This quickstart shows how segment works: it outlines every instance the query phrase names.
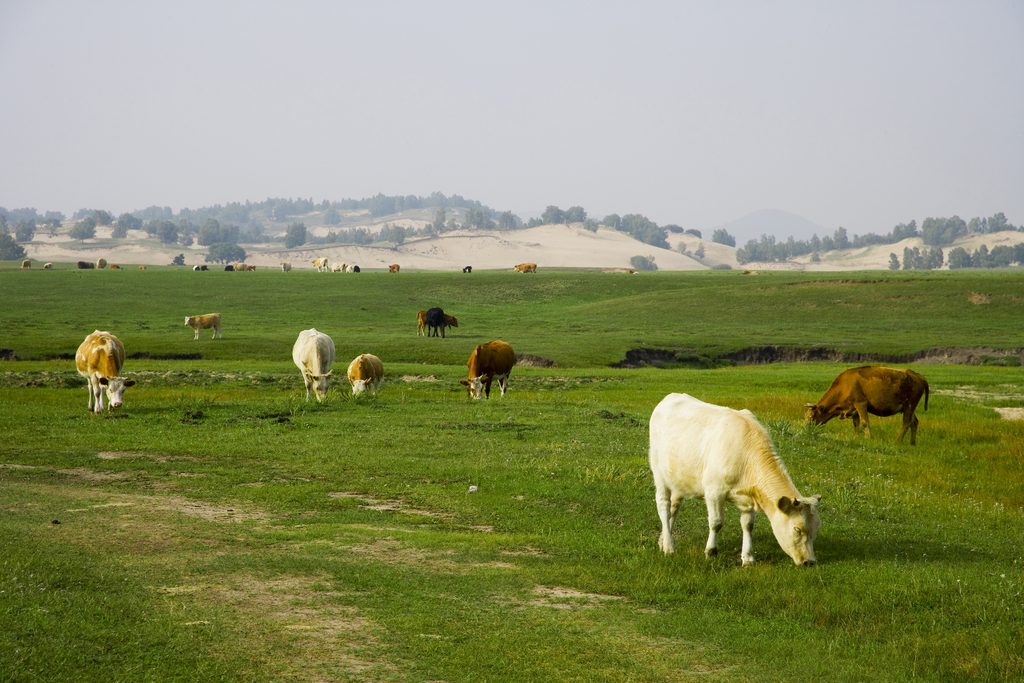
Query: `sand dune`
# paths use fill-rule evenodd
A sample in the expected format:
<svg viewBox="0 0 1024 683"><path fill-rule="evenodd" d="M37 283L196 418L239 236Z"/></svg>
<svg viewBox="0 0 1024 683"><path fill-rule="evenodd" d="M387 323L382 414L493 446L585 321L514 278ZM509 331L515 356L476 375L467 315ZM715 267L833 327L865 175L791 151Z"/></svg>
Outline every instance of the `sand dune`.
<svg viewBox="0 0 1024 683"><path fill-rule="evenodd" d="M735 257L736 249L683 233L670 233L667 238L672 249L661 249L642 243L623 233L603 228L591 233L580 224L568 225L547 225L525 230L499 232L455 231L436 237L415 237L394 248L346 245L309 245L288 251L276 245L243 245L247 252L247 263L263 267L278 267L283 260L292 263L295 269L312 269L312 259L325 256L334 262L354 263L364 269L383 269L396 262L405 270L457 271L468 265L476 269L511 269L516 263L535 262L540 269L555 267L599 268L629 268L631 256L652 257L660 270L702 270L721 264L755 270L802 270L813 271L888 270L890 253L895 253L902 263L904 248L925 248L922 239L913 237L896 244L826 252L816 264L808 254L783 263L750 263L740 266ZM154 242L141 231L130 231L128 239L110 242L110 229L98 228L96 240L87 240L80 245L61 237L39 236L24 247L33 261L95 261L101 257L118 264L169 264L176 254L183 253L187 265L205 264L205 247L165 247ZM1024 242L1024 232L1009 232L966 237L953 244L972 252L984 243L990 248ZM705 253L702 260L693 255L702 245ZM678 252L681 247L692 255Z"/></svg>

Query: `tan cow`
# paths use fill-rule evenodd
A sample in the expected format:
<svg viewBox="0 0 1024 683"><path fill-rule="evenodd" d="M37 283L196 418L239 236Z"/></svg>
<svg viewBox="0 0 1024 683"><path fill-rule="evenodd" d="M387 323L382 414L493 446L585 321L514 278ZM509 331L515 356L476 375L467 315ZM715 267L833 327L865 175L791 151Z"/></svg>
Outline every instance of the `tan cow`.
<svg viewBox="0 0 1024 683"><path fill-rule="evenodd" d="M353 396L357 396L368 388L375 396L383 376L383 364L377 356L370 354L362 354L353 360L347 369L347 375L352 387Z"/></svg>
<svg viewBox="0 0 1024 683"><path fill-rule="evenodd" d="M31 267L31 260L27 259L24 259L21 265L21 269L30 269Z"/></svg>
<svg viewBox="0 0 1024 683"><path fill-rule="evenodd" d="M140 265L139 267L138 265L138 270L143 270L143 271L147 269L146 265Z"/></svg>
<svg viewBox="0 0 1024 683"><path fill-rule="evenodd" d="M279 265L281 265L282 272L290 272L292 268L292 264L287 262L283 262Z"/></svg>
<svg viewBox="0 0 1024 683"><path fill-rule="evenodd" d="M306 391L306 400L309 400L311 386L318 402L326 396L328 390L329 378L332 373L331 366L335 356L335 346L332 339L327 335L319 332L314 328L301 331L293 347L293 360L302 374Z"/></svg>
<svg viewBox="0 0 1024 683"><path fill-rule="evenodd" d="M741 557L743 566L753 565L752 535L756 514L760 512L769 518L773 532L781 547L797 565L810 566L816 563L813 544L821 524L817 509L821 496L802 497L792 482L767 433L751 412L709 404L685 394L671 393L661 401L651 415L649 426L649 460L656 488L656 503L662 525L659 546L666 555L674 552L672 529L682 498L704 498L708 513L709 535L705 549L706 558L715 557L718 552L717 536L723 525L725 500L732 501L741 511L742 546Z"/></svg>
<svg viewBox="0 0 1024 683"><path fill-rule="evenodd" d="M312 261L312 263L316 268L318 272L328 272L328 257L321 257Z"/></svg>
<svg viewBox="0 0 1024 683"><path fill-rule="evenodd" d="M114 264L109 264L108 268L112 270L115 269L120 269L120 267L118 265Z"/></svg>
<svg viewBox="0 0 1024 683"><path fill-rule="evenodd" d="M475 348L468 361L469 375L467 380L461 380L459 383L467 387L468 396L478 399L489 399L489 393L493 379L497 379L502 397L504 397L512 368L517 360L513 348L502 340L493 340L487 343L479 345Z"/></svg>
<svg viewBox="0 0 1024 683"><path fill-rule="evenodd" d="M927 410L929 390L928 382L922 375L910 370L901 370L877 366L864 366L843 371L832 383L828 390L816 404L806 403L805 421L812 421L818 425L824 424L836 416L841 419L852 417L855 432L859 432L859 422L863 420L865 437L870 437L869 414L885 417L903 413L903 427L896 442L901 442L909 428L911 433L910 445L916 445L916 434L919 422L915 414L918 403L924 396L924 410Z"/></svg>
<svg viewBox="0 0 1024 683"><path fill-rule="evenodd" d="M530 273L536 273L537 267L537 263L523 263L517 265L513 267L513 272Z"/></svg>
<svg viewBox="0 0 1024 683"><path fill-rule="evenodd" d="M118 376L125 361L124 347L118 338L109 332L97 330L87 336L76 352L76 370L89 382L89 410L97 414L103 413L105 392L108 402L107 410L122 406L124 389L135 385L136 381Z"/></svg>
<svg viewBox="0 0 1024 683"><path fill-rule="evenodd" d="M199 339L200 330L213 328L213 340L218 337L222 338L221 317L221 313L208 314L192 316L187 316L185 320L185 326L189 326L195 330L195 340Z"/></svg>
<svg viewBox="0 0 1024 683"><path fill-rule="evenodd" d="M400 265L398 264L392 264L390 265L389 266L389 273L399 273L400 271Z"/></svg>
<svg viewBox="0 0 1024 683"><path fill-rule="evenodd" d="M336 263L331 266L331 272L339 272L344 273L346 272L347 264L343 263Z"/></svg>
<svg viewBox="0 0 1024 683"><path fill-rule="evenodd" d="M96 263L96 268L98 269L102 269L106 267L107 265L107 260L104 258L99 258Z"/></svg>

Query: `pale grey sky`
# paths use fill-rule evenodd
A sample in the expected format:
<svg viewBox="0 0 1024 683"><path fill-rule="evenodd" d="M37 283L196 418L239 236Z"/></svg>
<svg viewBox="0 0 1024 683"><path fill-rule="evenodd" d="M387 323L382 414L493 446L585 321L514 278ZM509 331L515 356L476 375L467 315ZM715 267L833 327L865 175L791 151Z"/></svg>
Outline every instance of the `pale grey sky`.
<svg viewBox="0 0 1024 683"><path fill-rule="evenodd" d="M638 212L659 223L706 230L762 208L784 209L831 229L844 225L852 234L888 231L897 223L929 216L987 216L1002 210L1013 224L1024 223L1024 1L815 2L216 2L0 0L0 206L71 212L87 206L119 213L156 204L179 209L271 197L360 198L377 194L456 194L519 213L581 205L594 217Z"/></svg>

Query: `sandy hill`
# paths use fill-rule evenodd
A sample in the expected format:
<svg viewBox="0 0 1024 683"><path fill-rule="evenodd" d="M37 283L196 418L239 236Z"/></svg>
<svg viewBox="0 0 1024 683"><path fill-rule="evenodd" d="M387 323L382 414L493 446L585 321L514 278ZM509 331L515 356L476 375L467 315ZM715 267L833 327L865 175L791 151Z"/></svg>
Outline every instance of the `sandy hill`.
<svg viewBox="0 0 1024 683"><path fill-rule="evenodd" d="M921 238L911 238L895 244L821 253L820 262L813 263L809 254L783 263L750 263L740 266L735 257L736 249L683 233L668 233L669 249L661 249L639 242L626 234L601 227L595 232L587 231L582 224L550 225L515 231L452 231L436 237L414 237L398 246L308 245L286 251L279 243L242 245L247 253L247 263L263 267L276 267L285 260L297 268L312 268L311 260L325 255L333 262L344 262L370 269L383 269L396 262L405 270L458 270L470 264L475 269L507 269L521 262L535 262L540 267L629 268L631 256L652 257L660 270L700 270L720 265L757 270L804 270L811 271L888 270L890 252L902 260L904 248L924 248ZM53 237L38 233L32 242L23 245L32 261L95 261L101 257L113 263L167 265L178 253L184 253L186 265L205 264L206 248L195 245L188 247L163 245L140 231L131 231L125 240L110 239L110 228L97 228L97 238L80 243L60 234ZM1024 242L1024 232L1009 232L965 237L954 244L972 252L984 243L990 248ZM695 255L703 247L703 259Z"/></svg>

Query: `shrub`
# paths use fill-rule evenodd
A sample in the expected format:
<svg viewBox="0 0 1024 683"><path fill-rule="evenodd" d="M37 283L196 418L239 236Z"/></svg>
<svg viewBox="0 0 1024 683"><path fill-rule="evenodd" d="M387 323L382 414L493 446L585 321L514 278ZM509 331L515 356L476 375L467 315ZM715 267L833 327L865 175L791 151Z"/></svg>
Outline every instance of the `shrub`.
<svg viewBox="0 0 1024 683"><path fill-rule="evenodd" d="M636 255L631 258L630 262L633 268L642 271L656 271L658 268L654 261L654 257L647 257Z"/></svg>

